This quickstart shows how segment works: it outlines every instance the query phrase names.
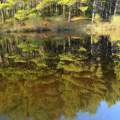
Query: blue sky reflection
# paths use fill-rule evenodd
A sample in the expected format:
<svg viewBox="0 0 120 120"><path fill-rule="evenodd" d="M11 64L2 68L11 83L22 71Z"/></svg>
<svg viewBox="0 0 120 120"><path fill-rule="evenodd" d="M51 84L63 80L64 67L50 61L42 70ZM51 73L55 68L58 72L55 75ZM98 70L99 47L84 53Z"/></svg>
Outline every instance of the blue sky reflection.
<svg viewBox="0 0 120 120"><path fill-rule="evenodd" d="M104 100L103 102L101 102L96 112L96 114L92 114L92 115L88 113L78 112L77 115L76 120L120 120L120 102L118 102L114 105L110 107L108 105Z"/></svg>

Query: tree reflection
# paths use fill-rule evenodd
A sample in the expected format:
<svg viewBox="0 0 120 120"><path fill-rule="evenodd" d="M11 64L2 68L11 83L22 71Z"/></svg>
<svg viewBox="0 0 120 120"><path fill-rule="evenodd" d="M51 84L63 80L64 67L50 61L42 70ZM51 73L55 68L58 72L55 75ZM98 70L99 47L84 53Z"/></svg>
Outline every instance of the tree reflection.
<svg viewBox="0 0 120 120"><path fill-rule="evenodd" d="M12 120L16 120L17 118L27 120L57 120L63 115L68 118L69 117L74 119L76 113L79 111L94 113L96 112L97 107L101 100L105 100L110 104L108 105L113 105L116 101L120 99L120 87L119 76L120 66L119 62L115 61L112 51L113 46L108 36L101 36L97 38L99 40L95 43L91 41L93 37L88 36L88 35L83 38L79 37L67 36L58 36L53 38L49 37L44 39L26 36L23 40L22 37L11 35L13 36L9 36L1 37L0 46L1 53L0 54L0 83L0 114L7 116Z"/></svg>

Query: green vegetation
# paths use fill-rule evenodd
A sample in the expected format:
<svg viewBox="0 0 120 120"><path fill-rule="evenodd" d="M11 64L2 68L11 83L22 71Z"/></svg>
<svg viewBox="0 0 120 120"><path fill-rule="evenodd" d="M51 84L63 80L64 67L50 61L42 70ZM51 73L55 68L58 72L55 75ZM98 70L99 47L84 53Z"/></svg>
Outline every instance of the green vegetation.
<svg viewBox="0 0 120 120"><path fill-rule="evenodd" d="M94 22L94 21L105 20L103 21L110 20L116 13L117 15L117 7L115 6L117 1L104 0L98 1L100 0L19 0L5 0L7 1L2 0L0 3L0 17L1 21L0 24L2 24L3 28L7 28L11 27L11 30L14 26L14 29L23 28L27 28L42 27L49 28L54 27L55 19L58 18L60 23L60 21L64 22L68 21L68 23L75 20L86 19L86 18ZM57 22L56 20L56 24L58 24Z"/></svg>
<svg viewBox="0 0 120 120"><path fill-rule="evenodd" d="M79 10L80 4L85 3L87 4L88 1L83 0L85 1L77 0L79 1L73 0L42 0L44 1L39 0L33 1L35 0L23 0L19 1L15 0L7 0L6 2L2 1L0 5L1 13L1 20L4 22L9 19L14 19L20 22L24 21L35 15L39 16L37 17L46 16L55 16L55 14L59 15L63 14L64 16L68 16L68 22L71 18L72 13L71 15L71 13L73 9L74 8L76 13L74 14L79 15L80 13L80 8ZM86 9L82 10L85 11L85 10Z"/></svg>
<svg viewBox="0 0 120 120"><path fill-rule="evenodd" d="M62 115L67 119L73 119L79 111L82 112L87 112L91 114L95 113L100 102L104 100L111 106L117 102L115 101L120 101L120 35L119 33L120 29L116 29L116 22L118 28L120 27L119 22L119 12L118 8L119 4L118 0L0 0L0 116L7 117L11 120L31 120L29 119L38 120L58 120ZM28 34L25 32L32 32ZM75 30L79 28L79 31ZM42 32L38 34L37 32Z"/></svg>

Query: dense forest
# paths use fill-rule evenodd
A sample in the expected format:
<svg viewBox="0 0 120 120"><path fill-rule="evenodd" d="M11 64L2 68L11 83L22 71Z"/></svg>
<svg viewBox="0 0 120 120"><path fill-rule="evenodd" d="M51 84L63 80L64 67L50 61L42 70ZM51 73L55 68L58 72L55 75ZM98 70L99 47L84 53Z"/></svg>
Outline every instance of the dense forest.
<svg viewBox="0 0 120 120"><path fill-rule="evenodd" d="M93 21L95 17L99 17L103 19L101 20L109 20L113 14L119 14L119 0L0 0L0 18L2 23L6 23L4 22L9 21L15 22L16 21L21 23L22 22L31 18L42 17L50 17L59 16L63 16L63 18L67 18L68 20L68 22L70 22L72 17L81 16L85 16L89 18Z"/></svg>

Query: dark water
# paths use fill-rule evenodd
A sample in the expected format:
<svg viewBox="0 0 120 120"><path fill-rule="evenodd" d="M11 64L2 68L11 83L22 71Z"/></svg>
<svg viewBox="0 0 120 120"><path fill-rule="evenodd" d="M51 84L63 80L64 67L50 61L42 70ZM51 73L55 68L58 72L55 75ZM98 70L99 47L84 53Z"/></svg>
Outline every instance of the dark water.
<svg viewBox="0 0 120 120"><path fill-rule="evenodd" d="M120 61L120 40L112 41L109 36L103 36L103 35L96 37L88 35L80 34L60 34L44 33L42 34L30 34L28 35L24 34L20 35L16 34L12 35L1 35L0 38L0 116L0 120L120 120Z"/></svg>

